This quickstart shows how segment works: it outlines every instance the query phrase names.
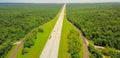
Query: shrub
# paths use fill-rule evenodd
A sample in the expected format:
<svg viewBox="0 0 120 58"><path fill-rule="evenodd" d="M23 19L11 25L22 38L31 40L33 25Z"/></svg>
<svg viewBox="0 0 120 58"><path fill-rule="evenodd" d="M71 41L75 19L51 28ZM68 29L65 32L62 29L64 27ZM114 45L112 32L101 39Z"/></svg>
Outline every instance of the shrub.
<svg viewBox="0 0 120 58"><path fill-rule="evenodd" d="M39 32L43 33L44 32L42 28L39 28L38 31Z"/></svg>
<svg viewBox="0 0 120 58"><path fill-rule="evenodd" d="M90 58L103 58L102 54L95 49L93 45L89 45L88 47L88 51L89 49L91 56L90 54Z"/></svg>
<svg viewBox="0 0 120 58"><path fill-rule="evenodd" d="M68 53L70 53L71 57L72 58L80 58L80 55L79 54L81 46L80 41L80 37L78 32L74 30L71 30L68 36L67 35L68 40L68 44L69 50L68 48Z"/></svg>

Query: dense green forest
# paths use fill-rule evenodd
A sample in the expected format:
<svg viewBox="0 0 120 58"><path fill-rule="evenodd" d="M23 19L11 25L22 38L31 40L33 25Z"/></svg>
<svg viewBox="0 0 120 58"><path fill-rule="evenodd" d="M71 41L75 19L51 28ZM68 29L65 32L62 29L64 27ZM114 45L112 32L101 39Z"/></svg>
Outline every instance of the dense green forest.
<svg viewBox="0 0 120 58"><path fill-rule="evenodd" d="M94 44L94 45L103 46L109 46L111 48L119 49L120 51L120 4L118 3L98 3L94 4L68 4L67 7L67 19L70 21L82 31L84 36L89 40L92 40ZM92 52L96 53L96 57L98 54L100 57L101 58L100 54L98 52L94 51L91 50L96 50L91 46L90 46L88 47L90 52L92 53ZM116 55L117 55L117 53L113 53Z"/></svg>
<svg viewBox="0 0 120 58"><path fill-rule="evenodd" d="M67 11L68 19L73 22L76 26L80 28L84 34L85 37L90 40L93 40L95 45L104 46L109 45L107 46L114 47L117 49L120 49L120 24L120 4L112 4L114 5L110 4L86 4L88 5L84 4L79 5L74 4L72 5L68 5Z"/></svg>
<svg viewBox="0 0 120 58"><path fill-rule="evenodd" d="M13 43L12 42L19 40L20 40L34 28L43 24L53 19L56 15L61 7L61 5L59 4L7 4L1 3L0 6L0 58L3 58L11 48Z"/></svg>

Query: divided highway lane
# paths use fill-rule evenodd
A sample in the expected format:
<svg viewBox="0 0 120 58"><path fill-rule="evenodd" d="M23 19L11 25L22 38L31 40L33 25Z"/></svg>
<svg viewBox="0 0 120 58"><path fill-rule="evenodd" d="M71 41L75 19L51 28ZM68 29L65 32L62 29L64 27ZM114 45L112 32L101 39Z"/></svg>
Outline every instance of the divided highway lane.
<svg viewBox="0 0 120 58"><path fill-rule="evenodd" d="M58 54L59 50L60 40L62 28L63 21L64 17L64 13L66 6L66 4L64 4L64 5L61 12L59 17L54 27L54 29L53 29L47 42L39 58L58 58Z"/></svg>

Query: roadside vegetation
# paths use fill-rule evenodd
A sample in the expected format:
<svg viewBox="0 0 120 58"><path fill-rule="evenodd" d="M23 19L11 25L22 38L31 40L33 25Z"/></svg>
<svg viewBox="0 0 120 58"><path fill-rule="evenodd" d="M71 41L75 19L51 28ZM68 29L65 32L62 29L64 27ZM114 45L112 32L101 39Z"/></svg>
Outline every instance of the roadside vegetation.
<svg viewBox="0 0 120 58"><path fill-rule="evenodd" d="M90 44L88 47L88 49L90 53L89 57L92 58L103 58L102 52L101 54L100 51L95 49L94 45Z"/></svg>
<svg viewBox="0 0 120 58"><path fill-rule="evenodd" d="M81 44L82 42L80 41L81 38L80 38L80 35L78 31L75 30L70 30L69 34L67 35L68 37L67 38L68 38L68 53L70 54L70 58L81 58L83 56L83 54L80 55L80 51L83 49L81 47L82 47L82 44ZM81 57L80 56L81 56Z"/></svg>
<svg viewBox="0 0 120 58"><path fill-rule="evenodd" d="M49 37L50 33L51 33L58 18L59 14L59 11L58 13L55 17L54 19L49 22L39 26L39 27L32 31L34 33L33 31L36 31L37 29L37 31L36 35L30 38L30 40L28 37L28 42L25 42L24 44L20 49L15 57L18 58L39 58L40 55ZM31 36L31 34L28 35Z"/></svg>
<svg viewBox="0 0 120 58"><path fill-rule="evenodd" d="M4 58L5 57L9 50L11 50L12 47L14 42L21 40L30 32L31 32L31 30L45 23L46 23L54 18L58 12L61 6L62 5L57 4L53 5L55 4L6 4L2 3L4 4L0 4L0 58ZM31 36L28 36L24 47L29 47L29 48L34 45L34 39L37 37L35 36L37 33L37 31L33 32L32 32Z"/></svg>
<svg viewBox="0 0 120 58"><path fill-rule="evenodd" d="M109 58L111 57L112 58L119 58L120 56L120 52L118 52L115 48L111 48L107 46L105 48L101 50L101 54L102 53L104 54L102 55L109 56Z"/></svg>
<svg viewBox="0 0 120 58"><path fill-rule="evenodd" d="M116 50L115 48L111 48L108 46L106 46L102 48L98 47L100 48L96 47L96 49L92 41L88 41L90 42L88 48L90 53L89 54L90 58L119 58L120 56L120 51Z"/></svg>
<svg viewBox="0 0 120 58"><path fill-rule="evenodd" d="M68 13L67 17L69 20L70 21L82 31L84 36L89 40L93 41L93 46L89 45L91 46L88 47L90 52L93 58L94 57L96 58L99 53L99 55L101 57L100 55L102 54L106 54L105 50L104 52L102 52L96 51L95 48L92 47L95 45L104 47L108 46L110 48L105 48L105 49L114 48L116 50L120 50L120 45L119 47L120 43L120 6L119 8L120 4L118 3L100 3L96 4L68 4L67 7L68 5L67 10L67 15ZM113 58L117 58L117 57L120 53L116 52L118 53L110 52L111 53L107 52L108 53L113 55L117 55ZM96 53L96 55L94 55L92 54ZM108 56L110 56L109 54Z"/></svg>
<svg viewBox="0 0 120 58"><path fill-rule="evenodd" d="M23 56L25 53L28 53L28 48L32 48L30 47L34 46L35 42L34 44L35 40L36 38L37 40L37 33L40 32L38 33L43 33L43 29L39 28L36 29L32 31L31 32L28 36L26 36L24 40L25 44L24 42L24 47L22 51Z"/></svg>
<svg viewBox="0 0 120 58"><path fill-rule="evenodd" d="M72 25L68 20L67 22L66 16L65 14L65 18L64 18L62 30L60 43L59 54L58 58L83 58L83 47L82 40L78 31L74 26L75 25Z"/></svg>

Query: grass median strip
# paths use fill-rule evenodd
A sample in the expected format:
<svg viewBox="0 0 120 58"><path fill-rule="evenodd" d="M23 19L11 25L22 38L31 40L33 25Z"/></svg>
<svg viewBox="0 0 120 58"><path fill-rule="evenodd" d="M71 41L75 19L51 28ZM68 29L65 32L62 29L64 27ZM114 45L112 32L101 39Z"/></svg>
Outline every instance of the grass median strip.
<svg viewBox="0 0 120 58"><path fill-rule="evenodd" d="M68 36L71 30L74 30L78 32L76 28L69 22L67 20L65 16L63 23L63 26L61 36L60 45L59 52L59 56L57 57L62 58L68 58L72 57L71 54L70 52L69 54L69 52L71 48L69 47L70 45L69 46L70 39L68 39ZM80 47L80 52L78 53L80 58L83 58L83 48L82 39L80 37L80 35L78 39L77 37L77 39L81 40L79 41L81 46Z"/></svg>

